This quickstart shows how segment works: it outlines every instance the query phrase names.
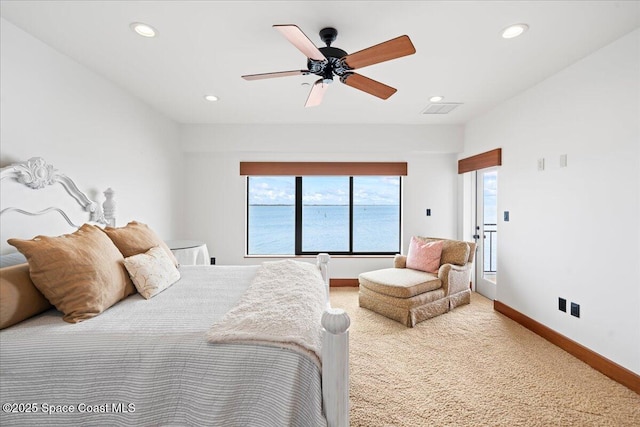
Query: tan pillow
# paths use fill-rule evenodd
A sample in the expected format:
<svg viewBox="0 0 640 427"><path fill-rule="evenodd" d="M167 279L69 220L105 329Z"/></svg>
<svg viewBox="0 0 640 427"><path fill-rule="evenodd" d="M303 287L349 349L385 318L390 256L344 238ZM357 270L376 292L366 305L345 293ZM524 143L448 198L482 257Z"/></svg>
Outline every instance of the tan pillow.
<svg viewBox="0 0 640 427"><path fill-rule="evenodd" d="M468 244L466 242L462 241L434 238L421 238L426 242L443 241L442 254L441 253L440 265L447 264L453 264L463 266L468 262L470 249Z"/></svg>
<svg viewBox="0 0 640 427"><path fill-rule="evenodd" d="M165 250L176 267L179 266L179 262L164 241L158 237L156 233L145 224L133 221L121 228L107 227L103 230L109 237L125 258L142 253L145 253L153 247L158 246Z"/></svg>
<svg viewBox="0 0 640 427"><path fill-rule="evenodd" d="M135 255L124 259L124 264L137 290L145 299L149 299L159 293L166 289L179 280L181 276L179 270L174 266L172 261L161 247L157 246L144 253Z"/></svg>
<svg viewBox="0 0 640 427"><path fill-rule="evenodd" d="M100 228L86 223L74 233L56 237L38 236L31 240L9 239L8 243L16 247L28 259L31 279L40 292L60 311L64 314L63 320L74 323L96 316L117 302L134 293L135 289L123 264L124 260L122 255Z"/></svg>
<svg viewBox="0 0 640 427"><path fill-rule="evenodd" d="M51 304L35 286L31 280L29 273L29 265L26 263L0 269L0 330L27 319L48 309L51 308Z"/></svg>

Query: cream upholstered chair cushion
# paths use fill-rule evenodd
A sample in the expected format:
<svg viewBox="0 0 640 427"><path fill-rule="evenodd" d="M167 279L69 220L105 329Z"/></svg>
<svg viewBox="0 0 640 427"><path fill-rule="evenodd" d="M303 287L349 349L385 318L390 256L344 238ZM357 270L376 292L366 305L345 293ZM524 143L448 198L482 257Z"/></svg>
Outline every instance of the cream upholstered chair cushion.
<svg viewBox="0 0 640 427"><path fill-rule="evenodd" d="M389 268L362 273L358 276L360 285L374 291L385 295L402 298L407 298L442 287L441 282L436 275L418 270L408 269L403 269Z"/></svg>

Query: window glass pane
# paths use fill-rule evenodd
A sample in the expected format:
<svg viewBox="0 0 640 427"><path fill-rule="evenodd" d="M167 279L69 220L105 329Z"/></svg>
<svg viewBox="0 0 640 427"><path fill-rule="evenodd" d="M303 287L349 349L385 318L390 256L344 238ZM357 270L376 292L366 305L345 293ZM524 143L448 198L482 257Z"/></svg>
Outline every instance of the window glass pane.
<svg viewBox="0 0 640 427"><path fill-rule="evenodd" d="M248 177L248 254L254 255L285 254L295 254L295 177Z"/></svg>
<svg viewBox="0 0 640 427"><path fill-rule="evenodd" d="M484 245L483 250L484 270L485 276L495 275L497 268L497 171L483 172L483 191Z"/></svg>
<svg viewBox="0 0 640 427"><path fill-rule="evenodd" d="M353 177L353 252L399 252L400 232L400 177L367 177Z"/></svg>
<svg viewBox="0 0 640 427"><path fill-rule="evenodd" d="M349 252L349 177L314 177L302 177L302 252Z"/></svg>

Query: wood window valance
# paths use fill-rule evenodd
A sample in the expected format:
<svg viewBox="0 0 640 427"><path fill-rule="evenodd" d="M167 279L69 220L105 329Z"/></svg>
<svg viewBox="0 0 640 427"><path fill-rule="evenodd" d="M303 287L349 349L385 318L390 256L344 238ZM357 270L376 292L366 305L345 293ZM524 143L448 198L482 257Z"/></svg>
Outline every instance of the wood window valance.
<svg viewBox="0 0 640 427"><path fill-rule="evenodd" d="M407 176L407 162L240 162L240 175L247 176L362 176L366 175L373 176Z"/></svg>
<svg viewBox="0 0 640 427"><path fill-rule="evenodd" d="M501 165L501 147L493 150L463 159L458 161L458 174L460 174L490 167Z"/></svg>

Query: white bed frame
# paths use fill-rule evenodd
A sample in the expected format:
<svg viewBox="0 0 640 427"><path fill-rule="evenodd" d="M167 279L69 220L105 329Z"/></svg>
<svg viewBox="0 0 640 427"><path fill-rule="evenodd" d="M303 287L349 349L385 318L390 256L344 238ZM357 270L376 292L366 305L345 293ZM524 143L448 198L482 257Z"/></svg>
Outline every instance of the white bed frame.
<svg viewBox="0 0 640 427"><path fill-rule="evenodd" d="M322 316L322 386L324 413L329 427L345 427L349 425L349 334L350 318L344 310L331 307L329 296L329 279L328 266L330 255L322 253L317 256L317 264L326 285L326 308ZM62 174L40 157L34 157L23 163L16 163L0 169L0 182L6 179L17 182L35 190L58 183L62 185L68 194L74 198L84 211L89 213L88 221L104 225L116 226L114 192L110 187L103 193L106 199L102 205L89 199L70 178ZM37 212L30 212L17 207L7 207L0 210L0 215L10 212L16 212L30 216L38 216L53 211L58 212L71 227L79 229L80 225L74 224L65 211L57 207L49 207Z"/></svg>
<svg viewBox="0 0 640 427"><path fill-rule="evenodd" d="M75 183L67 176L58 172L55 168L40 157L34 157L22 163L16 163L0 169L0 181L7 179L12 180L24 185L33 190L41 189L57 183L61 184L69 195L73 197L84 210L89 213L88 221L104 225L115 226L115 203L113 199L114 192L110 187L103 193L106 199L102 206L88 198L86 194L79 190ZM16 212L30 216L38 216L53 211L58 212L71 227L79 228L79 225L73 223L65 211L57 207L49 207L37 212L30 212L17 207L7 207L0 210L0 215L10 212Z"/></svg>

